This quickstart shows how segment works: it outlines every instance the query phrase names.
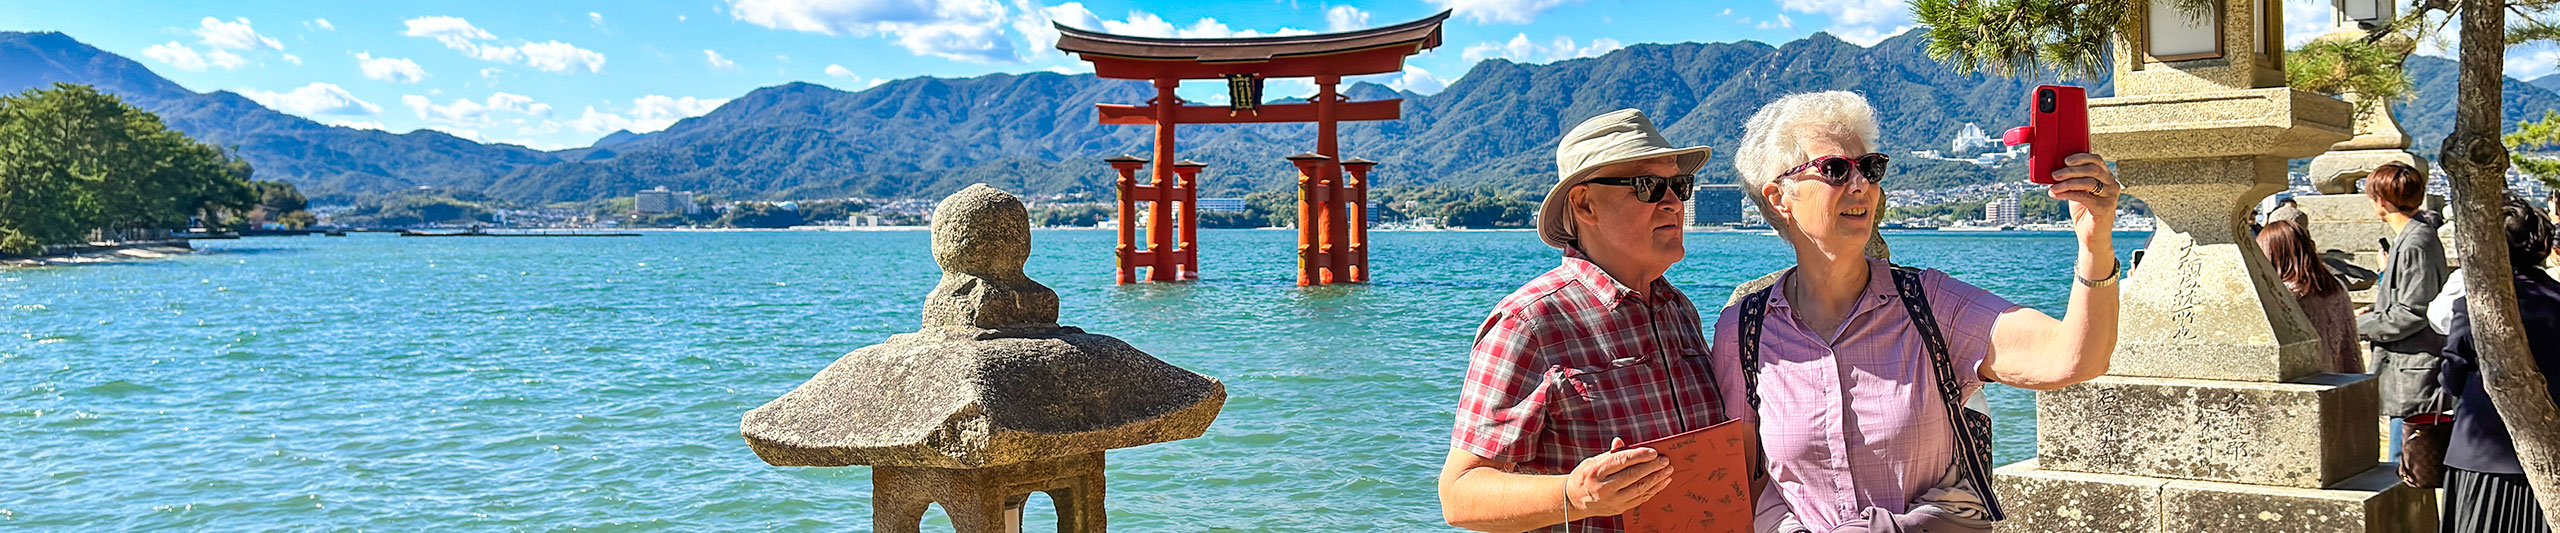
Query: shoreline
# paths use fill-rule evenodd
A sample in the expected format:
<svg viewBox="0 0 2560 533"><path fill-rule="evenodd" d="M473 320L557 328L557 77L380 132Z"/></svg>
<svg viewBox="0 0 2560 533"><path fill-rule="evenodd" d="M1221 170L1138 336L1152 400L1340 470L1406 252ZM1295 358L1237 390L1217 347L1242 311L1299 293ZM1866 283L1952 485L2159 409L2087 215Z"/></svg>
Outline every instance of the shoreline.
<svg viewBox="0 0 2560 533"><path fill-rule="evenodd" d="M0 257L0 270L10 269L128 262L163 259L177 255L199 253L185 238L102 246L83 245L44 255L21 257Z"/></svg>

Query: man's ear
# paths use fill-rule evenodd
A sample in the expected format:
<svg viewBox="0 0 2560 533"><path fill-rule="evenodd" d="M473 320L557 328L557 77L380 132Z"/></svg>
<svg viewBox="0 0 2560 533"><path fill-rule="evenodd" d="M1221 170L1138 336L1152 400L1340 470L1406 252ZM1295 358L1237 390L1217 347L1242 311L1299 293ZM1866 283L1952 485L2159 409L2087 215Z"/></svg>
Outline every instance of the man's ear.
<svg viewBox="0 0 2560 533"><path fill-rule="evenodd" d="M1566 206L1568 213L1576 222L1578 227L1586 227L1597 223L1596 209L1590 203L1587 184L1578 184L1567 189L1568 201Z"/></svg>

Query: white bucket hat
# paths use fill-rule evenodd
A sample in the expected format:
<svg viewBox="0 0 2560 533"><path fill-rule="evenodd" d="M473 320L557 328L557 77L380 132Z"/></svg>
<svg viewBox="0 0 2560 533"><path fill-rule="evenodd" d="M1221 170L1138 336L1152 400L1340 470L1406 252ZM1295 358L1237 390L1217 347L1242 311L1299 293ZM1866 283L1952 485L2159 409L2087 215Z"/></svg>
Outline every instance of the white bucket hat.
<svg viewBox="0 0 2560 533"><path fill-rule="evenodd" d="M1559 249L1571 249L1577 239L1566 192L1589 178L1592 171L1609 165L1664 156L1675 156L1680 174L1693 174L1709 160L1712 149L1704 146L1674 148L1643 113L1636 109L1621 109L1593 117L1576 126L1562 137L1557 148L1559 180L1546 197L1538 214L1539 235L1544 242Z"/></svg>

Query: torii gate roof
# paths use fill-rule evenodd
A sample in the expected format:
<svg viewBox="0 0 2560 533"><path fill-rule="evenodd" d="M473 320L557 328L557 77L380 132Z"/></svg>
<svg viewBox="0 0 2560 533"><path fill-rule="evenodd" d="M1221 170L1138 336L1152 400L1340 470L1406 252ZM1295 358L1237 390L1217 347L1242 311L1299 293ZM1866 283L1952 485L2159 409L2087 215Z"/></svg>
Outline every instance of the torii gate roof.
<svg viewBox="0 0 2560 533"><path fill-rule="evenodd" d="M1441 45L1443 22L1452 14L1448 10L1425 18L1397 25L1342 33L1235 38L1165 38L1116 35L1055 24L1061 35L1055 47L1094 63L1098 77L1121 79L1214 79L1226 74L1252 73L1268 77L1340 76L1400 72L1404 57Z"/></svg>

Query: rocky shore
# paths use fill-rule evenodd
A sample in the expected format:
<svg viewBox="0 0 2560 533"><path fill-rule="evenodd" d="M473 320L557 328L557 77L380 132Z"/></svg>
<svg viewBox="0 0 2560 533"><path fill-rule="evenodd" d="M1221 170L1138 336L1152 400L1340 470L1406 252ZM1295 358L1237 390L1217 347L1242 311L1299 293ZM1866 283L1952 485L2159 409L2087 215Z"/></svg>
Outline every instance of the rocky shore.
<svg viewBox="0 0 2560 533"><path fill-rule="evenodd" d="M27 257L0 256L0 269L120 262L159 259L175 255L192 253L196 251L185 239L166 240L129 243L113 245L65 247L43 255Z"/></svg>

